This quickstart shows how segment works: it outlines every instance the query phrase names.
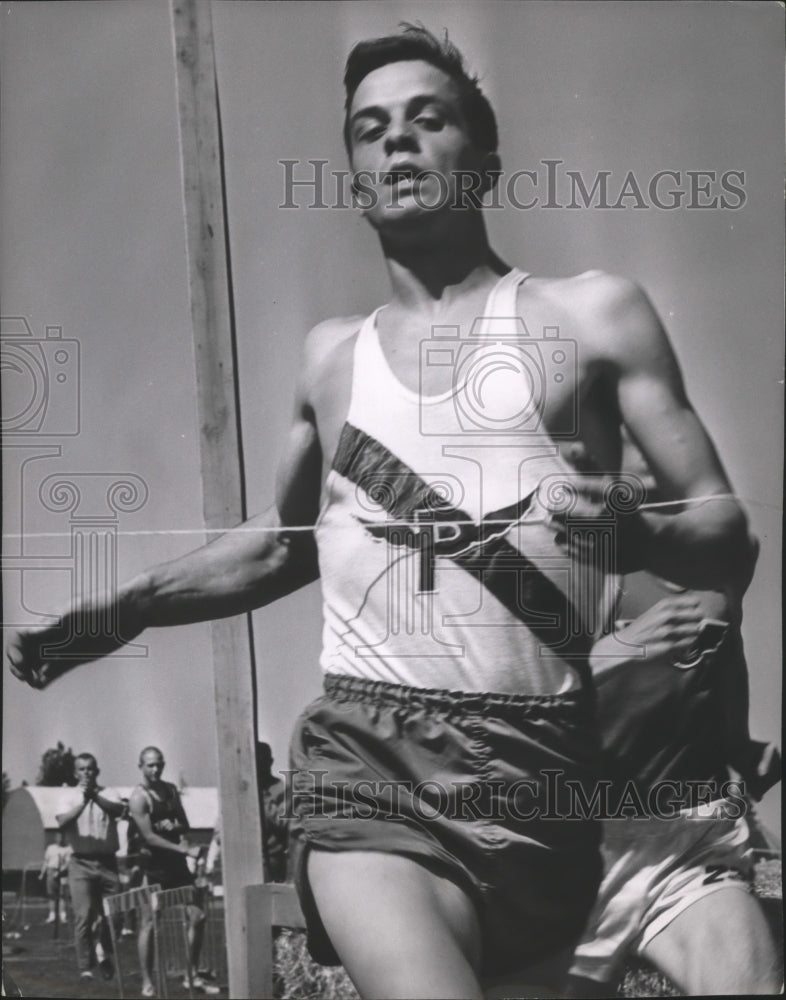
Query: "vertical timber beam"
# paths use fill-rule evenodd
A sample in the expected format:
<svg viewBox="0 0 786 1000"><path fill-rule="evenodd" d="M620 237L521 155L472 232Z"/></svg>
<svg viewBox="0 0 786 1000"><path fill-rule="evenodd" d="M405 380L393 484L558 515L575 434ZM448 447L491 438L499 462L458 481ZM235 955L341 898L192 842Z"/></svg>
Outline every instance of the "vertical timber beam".
<svg viewBox="0 0 786 1000"><path fill-rule="evenodd" d="M195 356L204 520L207 529L227 529L246 518L236 375L233 312L218 98L210 2L203 0L170 0L173 31L190 299ZM240 616L211 622L211 632L216 712L229 993L234 999L258 996L249 978L250 929L246 919L245 886L263 882L261 818L257 791L255 749L256 727L254 664L250 616Z"/></svg>

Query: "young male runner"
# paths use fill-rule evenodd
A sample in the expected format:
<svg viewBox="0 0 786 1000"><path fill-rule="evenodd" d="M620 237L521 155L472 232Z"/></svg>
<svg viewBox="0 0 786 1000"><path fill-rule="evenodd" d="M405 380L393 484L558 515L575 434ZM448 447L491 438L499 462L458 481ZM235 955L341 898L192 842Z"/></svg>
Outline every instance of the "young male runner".
<svg viewBox="0 0 786 1000"><path fill-rule="evenodd" d="M753 866L745 792L757 798L780 779L780 757L775 748L751 741L745 759L759 761L759 768L737 782L730 781L728 748L743 749L740 739L729 740L723 674L746 669L738 625L729 624L725 633L695 639L706 619L705 599L717 607L717 594L699 593L676 594L668 585L643 573L625 579L617 640L629 643L627 656L618 647L604 657L604 638L595 645L591 659L597 689L598 719L602 742L600 797L596 803L606 816L603 828L604 877L592 915L572 962L570 996L608 996L618 983L626 959L632 954L648 959L688 995L776 994L783 984L773 938L759 902L751 893Z"/></svg>
<svg viewBox="0 0 786 1000"><path fill-rule="evenodd" d="M234 614L266 603L315 576L308 534L286 528L314 524L324 593L326 694L300 716L293 743L301 826L300 885L314 949L325 960L341 959L363 995L379 997L479 997L482 985L569 950L588 914L600 874L595 824L546 820L562 803L550 799L544 773L558 767L565 778L593 781L595 741L587 661L603 567L587 556L586 538L570 518L609 512L595 501L597 479L574 476L571 451L579 441L599 471L613 475L619 470L621 423L626 424L670 498L715 497L667 519L649 513L617 539L626 569L644 563L688 586L707 587L745 572L751 545L743 513L685 391L668 339L645 295L631 282L594 271L568 279L535 278L504 263L490 248L479 202L460 193L489 191L499 169L495 115L453 46L411 27L401 34L359 44L347 60L345 136L359 201L378 236L392 285L391 301L368 318L351 316L322 323L308 335L294 421L277 481L276 508L249 523L279 533L229 535L171 564L151 569L122 588L115 608L125 640L147 627ZM12 635L7 653L15 676L41 687L63 671L40 652L86 611L82 603L66 612L58 628ZM79 645L79 656L92 659L118 646L118 638L104 636ZM504 793L513 783L525 793L512 811ZM571 491L576 503L568 515L560 504Z"/></svg>
<svg viewBox="0 0 786 1000"><path fill-rule="evenodd" d="M774 746L751 740L748 728L748 681L740 626L742 594L683 590L644 571L622 578L609 615L610 634L596 642L590 657L595 683L602 751L596 808L603 817L604 878L591 917L571 965L570 996L605 996L615 989L629 955L645 957L689 995L775 994L783 981L771 933L758 900L751 894L753 863L747 817L748 796L758 799L780 779L780 755ZM636 449L625 438L623 468L634 470L646 489L648 502L659 502L658 489ZM739 773L739 782L730 781L729 764Z"/></svg>
<svg viewBox="0 0 786 1000"><path fill-rule="evenodd" d="M151 746L140 751L139 763L142 779L131 795L129 802L130 819L143 844L139 857L148 885L157 885L163 890L193 885L194 879L186 861L189 857L196 860L202 852L198 845L189 845L185 839L190 827L176 786L162 779L165 762L161 749ZM204 994L218 994L219 989L197 973L204 932L205 912L195 904L187 907L188 925L188 943L191 986ZM142 971L142 996L155 996L152 978L153 960L153 913L147 910L142 913L138 939L139 958Z"/></svg>

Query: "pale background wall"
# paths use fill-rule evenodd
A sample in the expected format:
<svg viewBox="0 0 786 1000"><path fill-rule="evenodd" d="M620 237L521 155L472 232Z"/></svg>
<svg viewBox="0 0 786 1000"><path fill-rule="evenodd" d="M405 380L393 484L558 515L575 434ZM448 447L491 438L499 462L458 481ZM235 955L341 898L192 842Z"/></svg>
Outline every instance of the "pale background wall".
<svg viewBox="0 0 786 1000"><path fill-rule="evenodd" d="M596 266L642 282L669 327L693 400L715 439L764 549L747 601L745 635L753 679L752 730L758 737L781 740L780 576L783 275L781 168L783 141L781 6L773 3L486 3L237 3L213 5L224 132L250 510L267 506L305 331L327 315L371 311L388 293L375 238L360 218L346 211L283 211L283 158L328 158L332 169L346 168L340 136L343 58L356 39L393 30L401 18L447 28L480 75L499 116L504 167L545 171L539 162L550 157L591 179L598 170L611 170L610 190L617 192L628 169L644 182L659 170L744 170L746 202L739 210L536 209L489 213L492 238L503 257L539 274L565 275ZM2 177L0 191L3 316L25 316L37 338L52 324L80 344L81 431L72 437L16 434L5 451L4 532L70 532L68 514L45 511L36 489L52 473L134 473L150 491L139 511L120 515L120 578L198 544L201 504L168 5L141 0L132 3L2 3ZM41 751L56 739L97 753L110 783L129 784L139 747L151 742L164 747L172 779L182 772L191 784L214 784L216 768L207 626L147 633L147 656L88 665L42 694L5 679L3 769L32 781ZM313 588L255 616L261 697L259 733L273 744L277 766L285 766L287 734L297 710L318 691L319 597ZM71 578L52 561L68 554L67 538L28 538L23 560L5 575L5 621L31 620L68 599ZM779 825L779 791L769 794L760 812L773 828ZM5 554L20 556L19 538L8 537ZM72 405L53 391L50 407Z"/></svg>

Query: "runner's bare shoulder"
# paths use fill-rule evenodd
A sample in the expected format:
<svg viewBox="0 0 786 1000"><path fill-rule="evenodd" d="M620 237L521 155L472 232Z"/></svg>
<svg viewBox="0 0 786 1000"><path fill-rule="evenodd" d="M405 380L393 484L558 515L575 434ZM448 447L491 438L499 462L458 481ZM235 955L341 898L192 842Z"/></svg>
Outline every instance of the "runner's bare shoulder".
<svg viewBox="0 0 786 1000"><path fill-rule="evenodd" d="M303 367L301 374L301 383L306 391L350 368L355 339L364 320L363 316L334 317L319 323L309 331L304 344Z"/></svg>
<svg viewBox="0 0 786 1000"><path fill-rule="evenodd" d="M533 283L533 291L550 304L566 325L570 335L579 337L583 345L611 361L619 361L623 357L643 353L647 354L665 348L668 343L665 332L655 310L643 288L634 280L599 270L590 270L577 275L563 278L536 278Z"/></svg>

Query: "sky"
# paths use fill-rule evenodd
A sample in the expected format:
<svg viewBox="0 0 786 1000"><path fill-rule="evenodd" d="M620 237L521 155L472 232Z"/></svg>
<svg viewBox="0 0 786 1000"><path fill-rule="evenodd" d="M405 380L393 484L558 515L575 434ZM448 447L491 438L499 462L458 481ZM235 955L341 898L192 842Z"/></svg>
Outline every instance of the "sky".
<svg viewBox="0 0 786 1000"><path fill-rule="evenodd" d="M746 599L744 633L752 677L751 718L755 737L781 740L780 572L782 489L782 8L774 3L533 2L221 3L213 11L225 157L248 503L252 513L269 505L305 333L326 316L367 313L385 300L389 288L374 235L351 209L284 208L285 159L296 160L307 178L311 159L327 160L327 170L346 170L341 138L343 60L356 40L394 30L401 19L448 27L498 112L504 170L533 172L541 204L487 212L492 242L503 258L539 275L568 275L596 267L640 281L669 329L693 402L712 435L763 546L757 573ZM88 564L120 580L202 543L198 434L185 255L171 31L166 3L27 3L0 2L2 85L0 252L4 343L28 365L4 372L4 623L32 622L62 606L85 573L77 542L85 535L97 540ZM4 676L3 767L14 783L34 780L40 753L57 741L96 752L108 784L132 784L138 748L153 742L165 749L169 777L204 786L216 782L215 713L208 625L148 631L127 654L86 666L39 694ZM297 713L319 690L320 596L316 586L253 615L259 693L259 736L271 742L277 766L285 766L288 734ZM631 171L643 193L614 208L570 207L569 171L591 183L603 170L614 202ZM779 824L779 790L767 796L760 813L773 828ZM525 175L517 194L523 203L534 193ZM556 178L551 208L545 204L550 175ZM667 208L671 189L683 192L675 208Z"/></svg>

